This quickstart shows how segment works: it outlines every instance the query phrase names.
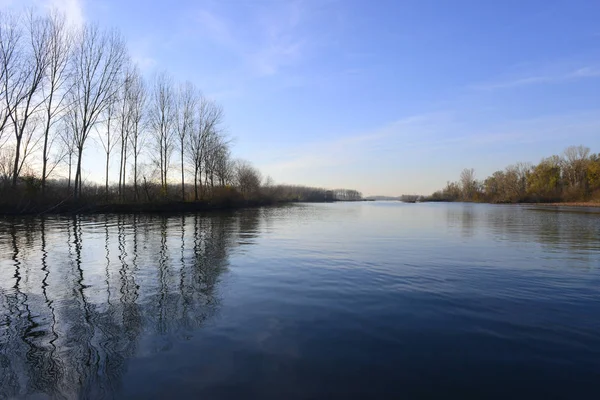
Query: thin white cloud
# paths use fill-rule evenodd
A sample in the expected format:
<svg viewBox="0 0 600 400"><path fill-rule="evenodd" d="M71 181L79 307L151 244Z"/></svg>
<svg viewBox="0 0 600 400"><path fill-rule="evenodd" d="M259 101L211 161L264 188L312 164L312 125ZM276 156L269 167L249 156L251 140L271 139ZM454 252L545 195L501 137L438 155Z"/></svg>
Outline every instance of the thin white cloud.
<svg viewBox="0 0 600 400"><path fill-rule="evenodd" d="M276 160L263 166L266 171L276 171L308 169L339 166L354 163L358 157L362 157L367 153L386 151L393 141L392 147L399 139L406 143L413 137L425 135L432 132L432 128L441 126L449 120L451 112L437 112L406 117L369 132L347 136L338 139L311 143L286 151L282 151Z"/></svg>
<svg viewBox="0 0 600 400"><path fill-rule="evenodd" d="M573 72L571 75L572 78L583 78L596 77L600 77L600 67L583 67Z"/></svg>
<svg viewBox="0 0 600 400"><path fill-rule="evenodd" d="M531 76L509 80L485 83L478 84L471 86L473 89L480 90L489 90L506 89L532 85L541 84L553 84L579 80L582 79L600 77L600 67L591 66L587 66L559 74L554 74Z"/></svg>
<svg viewBox="0 0 600 400"><path fill-rule="evenodd" d="M290 182L327 187L338 186L352 187L370 194L430 193L443 186L447 179L456 176L462 168L473 166L484 176L511 163L515 148L526 149L527 154L522 161L538 162L541 157L551 154L553 148L559 151L577 138L575 142L589 143L600 130L600 110L575 111L557 115L544 115L534 118L507 120L503 122L492 121L476 128L469 121L469 112L447 112L417 115L399 120L372 131L331 141L317 141L279 152L278 158L265 158L259 165L260 169L274 178L276 182ZM543 151L535 150L540 146L545 147Z"/></svg>
<svg viewBox="0 0 600 400"><path fill-rule="evenodd" d="M148 72L154 70L157 64L157 61L153 57L141 55L141 54L136 55L134 54L131 58L134 64L135 64L144 72Z"/></svg>
<svg viewBox="0 0 600 400"><path fill-rule="evenodd" d="M226 18L216 11L205 9L196 10L195 19L202 34L212 42L226 49L240 58L241 62L253 76L265 76L274 75L280 72L282 68L292 66L300 61L309 44L307 37L302 31L302 24L305 12L299 1L289 3L273 3L270 8L257 8L241 22Z"/></svg>
<svg viewBox="0 0 600 400"><path fill-rule="evenodd" d="M41 0L41 4L43 4L46 8L57 11L65 15L65 17L69 23L75 26L81 26L85 22L84 13L83 0Z"/></svg>
<svg viewBox="0 0 600 400"><path fill-rule="evenodd" d="M36 11L55 11L64 15L68 23L74 26L81 26L85 21L83 0L0 0L0 9L19 12L30 8Z"/></svg>
<svg viewBox="0 0 600 400"><path fill-rule="evenodd" d="M138 66L143 73L150 75L154 72L158 62L152 55L153 53L155 44L150 37L143 37L129 42L129 48L132 62Z"/></svg>
<svg viewBox="0 0 600 400"><path fill-rule="evenodd" d="M368 160L370 165L375 165L387 154L395 154L399 157L418 154L429 155L436 152L462 150L468 148L489 151L500 145L509 144L547 143L554 140L563 141L574 135L578 137L589 136L600 130L600 110L570 112L562 115L545 115L528 119L509 120L501 123L495 123L478 128L471 127L458 115L453 112L440 112L416 115L404 118L367 133L348 136L337 140L308 143L290 150L280 152L279 158L260 166L266 171L288 171L317 170L327 167L336 167L355 163L357 159Z"/></svg>

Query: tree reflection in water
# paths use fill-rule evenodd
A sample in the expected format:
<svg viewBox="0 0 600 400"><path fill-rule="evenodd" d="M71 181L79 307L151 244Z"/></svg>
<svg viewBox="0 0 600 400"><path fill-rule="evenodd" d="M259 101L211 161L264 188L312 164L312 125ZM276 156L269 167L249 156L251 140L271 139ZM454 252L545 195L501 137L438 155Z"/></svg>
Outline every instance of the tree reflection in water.
<svg viewBox="0 0 600 400"><path fill-rule="evenodd" d="M150 338L152 352L168 349L174 341L189 336L217 311L219 304L217 287L221 274L226 270L231 249L239 243L240 226L258 227L259 213L239 213L235 215L202 216L195 214L174 216L122 215L22 218L0 220L0 398L29 396L41 394L52 397L109 397L119 389L130 358L138 353L142 337Z"/></svg>

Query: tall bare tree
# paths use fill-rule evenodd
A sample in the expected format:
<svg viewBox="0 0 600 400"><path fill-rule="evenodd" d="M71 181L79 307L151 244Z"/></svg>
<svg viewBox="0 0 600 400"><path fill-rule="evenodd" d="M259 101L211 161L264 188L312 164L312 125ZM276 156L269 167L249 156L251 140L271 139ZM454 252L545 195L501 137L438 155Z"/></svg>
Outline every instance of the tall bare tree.
<svg viewBox="0 0 600 400"><path fill-rule="evenodd" d="M68 111L70 113L73 124L77 154L77 163L74 186L74 194L77 199L81 193L82 156L85 144L92 129L96 124L100 116L106 109L119 90L120 76L126 56L124 43L120 35L114 31L103 31L94 25L87 25L79 30L75 41L72 61L73 69L72 79L73 83L69 100L71 104Z"/></svg>
<svg viewBox="0 0 600 400"><path fill-rule="evenodd" d="M138 187L138 159L142 150L144 142L143 134L144 130L145 109L147 100L147 90L143 79L137 67L134 67L131 74L131 84L128 99L129 105L128 109L130 114L130 132L128 137L133 155L133 180L135 201L139 200Z"/></svg>
<svg viewBox="0 0 600 400"><path fill-rule="evenodd" d="M14 82L19 79L22 56L20 46L22 41L23 31L21 26L19 17L10 13L0 12L0 102L0 148L5 143L3 138L9 124L9 118L15 106L14 97L16 88ZM14 167L14 161L12 156L13 165L10 168Z"/></svg>
<svg viewBox="0 0 600 400"><path fill-rule="evenodd" d="M204 97L201 97L197 106L195 128L190 133L188 140L189 151L188 156L193 166L194 174L194 189L195 201L199 200L198 182L202 186L202 175L207 155L210 150L210 140L211 136L218 133L219 126L222 122L223 118L223 112L220 106Z"/></svg>
<svg viewBox="0 0 600 400"><path fill-rule="evenodd" d="M119 197L123 198L126 181L126 171L128 150L129 138L129 134L131 130L131 118L132 116L130 108L131 104L132 77L133 67L129 64L126 69L123 79L123 84L117 100L118 104L118 118L120 129L120 152L119 175L118 189Z"/></svg>
<svg viewBox="0 0 600 400"><path fill-rule="evenodd" d="M114 148L118 142L115 137L114 124L116 109L117 105L115 101L110 101L104 112L104 124L102 125L103 133L99 135L100 141L106 155L105 172L105 195L108 200L109 194L109 174L110 156Z"/></svg>
<svg viewBox="0 0 600 400"><path fill-rule="evenodd" d="M186 147L186 140L188 136L194 128L195 124L195 114L198 104L199 92L195 86L190 82L187 82L179 87L176 109L177 119L177 132L179 140L179 145L181 165L181 193L182 201L185 201L185 162L184 151Z"/></svg>
<svg viewBox="0 0 600 400"><path fill-rule="evenodd" d="M154 155L155 161L159 168L162 192L166 197L167 191L168 173L171 155L173 150L174 134L176 127L176 116L175 95L172 78L164 72L155 77L149 113L150 123L155 139L158 156Z"/></svg>
<svg viewBox="0 0 600 400"><path fill-rule="evenodd" d="M65 16L60 14L52 13L47 17L48 29L48 65L46 77L46 83L43 87L44 97L45 101L44 108L45 119L44 124L42 158L42 174L41 178L42 190L44 193L47 178L54 168L55 164L49 168L50 149L53 143L54 137L51 137L51 130L61 113L64 111L66 95L69 89L66 84L69 82L68 77L69 70L68 66L71 53L72 36L67 26Z"/></svg>
<svg viewBox="0 0 600 400"><path fill-rule="evenodd" d="M34 16L31 11L25 19L26 30L24 34L20 34L20 39L15 48L18 66L15 72L7 78L7 107L9 111L9 116L14 129L15 151L12 185L16 186L20 170L31 147L34 130L29 125L45 102L41 92L50 58L49 53L50 24L47 19Z"/></svg>
<svg viewBox="0 0 600 400"><path fill-rule="evenodd" d="M219 147L217 148L214 154L214 172L219 182L219 186L224 186L231 183L233 179L234 175L234 167L229 148L228 143L224 143Z"/></svg>
<svg viewBox="0 0 600 400"><path fill-rule="evenodd" d="M65 157L68 169L68 181L67 188L70 192L72 179L72 170L73 158L75 155L76 150L75 129L76 125L75 120L76 114L72 112L68 112L61 119L61 124L58 135L63 147L65 151Z"/></svg>
<svg viewBox="0 0 600 400"><path fill-rule="evenodd" d="M214 129L208 137L207 140L207 150L205 154L204 168L205 172L205 181L204 186L207 187L210 181L211 190L215 185L215 179L219 180L219 167L226 165L228 154L229 143L223 133L218 130Z"/></svg>

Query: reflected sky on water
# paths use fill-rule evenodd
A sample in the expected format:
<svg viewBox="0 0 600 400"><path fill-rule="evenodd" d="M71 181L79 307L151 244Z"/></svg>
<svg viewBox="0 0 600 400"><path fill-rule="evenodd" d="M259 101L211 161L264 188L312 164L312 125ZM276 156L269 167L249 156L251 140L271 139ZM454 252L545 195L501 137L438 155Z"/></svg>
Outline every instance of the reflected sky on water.
<svg viewBox="0 0 600 400"><path fill-rule="evenodd" d="M600 213L596 210L469 204L403 204L395 202L316 204L244 210L231 213L170 215L99 215L0 218L0 397L118 398L180 396L287 398L326 398L464 395L504 397L517 392L532 395L582 395L599 388L596 379L600 374Z"/></svg>

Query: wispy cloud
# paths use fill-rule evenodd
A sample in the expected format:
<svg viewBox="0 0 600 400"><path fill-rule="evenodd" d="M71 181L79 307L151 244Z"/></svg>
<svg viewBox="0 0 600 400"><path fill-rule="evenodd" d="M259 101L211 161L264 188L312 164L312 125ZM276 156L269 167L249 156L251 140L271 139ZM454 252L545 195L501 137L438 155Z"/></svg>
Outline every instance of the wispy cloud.
<svg viewBox="0 0 600 400"><path fill-rule="evenodd" d="M308 143L280 153L277 158L260 166L267 171L290 171L317 170L324 167L337 167L355 163L359 159L369 160L369 164L373 166L388 156L403 158L413 158L420 154L427 157L440 152L450 152L463 151L468 148L476 151L491 151L504 145L546 143L554 141L562 142L575 135L579 137L589 136L600 130L600 110L591 110L555 115L544 115L534 118L509 120L499 123L491 123L477 128L468 123L469 114L446 111L416 115L400 119L372 131L348 136L339 139Z"/></svg>
<svg viewBox="0 0 600 400"><path fill-rule="evenodd" d="M138 66L143 73L150 74L154 71L158 63L157 59L153 56L153 52L155 44L151 38L147 37L143 37L136 40L130 41L129 48L132 62Z"/></svg>
<svg viewBox="0 0 600 400"><path fill-rule="evenodd" d="M489 90L506 89L532 85L541 84L554 84L568 82L583 79L600 77L600 67L594 66L586 66L577 69L555 74L550 74L536 75L500 81L477 84L470 87L477 90Z"/></svg>
<svg viewBox="0 0 600 400"><path fill-rule="evenodd" d="M293 182L327 187L344 185L357 188L365 193L402 193L401 187L409 185L412 191L427 194L442 186L447 179L456 175L464 167L474 166L485 175L512 162L521 161L535 162L554 151L559 152L574 141L588 143L600 130L600 109L589 110L568 112L557 115L541 115L536 117L501 121L482 121L474 125L469 110L428 113L406 117L366 132L352 134L338 139L314 141L278 151L275 157L273 153L253 155L260 169L274 178L276 182L285 183ZM515 149L523 150L515 157Z"/></svg>
<svg viewBox="0 0 600 400"><path fill-rule="evenodd" d="M303 54L308 45L309 41L301 28L305 15L301 1L286 3L273 3L269 9L256 8L251 15L245 15L244 21L238 21L227 17L215 10L201 9L196 11L195 17L201 31L209 40L235 54L252 74L258 76L268 76L277 74L282 68L293 65L302 59Z"/></svg>
<svg viewBox="0 0 600 400"><path fill-rule="evenodd" d="M0 8L5 9L22 10L30 7L37 10L52 11L56 11L64 15L68 23L69 23L75 26L80 26L85 22L83 0L0 0Z"/></svg>
<svg viewBox="0 0 600 400"><path fill-rule="evenodd" d="M41 0L41 4L47 8L52 10L56 10L59 12L64 14L68 22L76 26L81 26L85 22L84 13L83 0Z"/></svg>
<svg viewBox="0 0 600 400"><path fill-rule="evenodd" d="M411 137L430 134L433 127L438 127L450 118L450 112L436 112L405 117L368 132L345 136L341 138L310 143L281 152L277 157L262 167L269 171L298 170L340 166L355 163L358 158L363 157L367 154L376 157L377 152L384 152L390 148L396 146L397 142L407 143Z"/></svg>

